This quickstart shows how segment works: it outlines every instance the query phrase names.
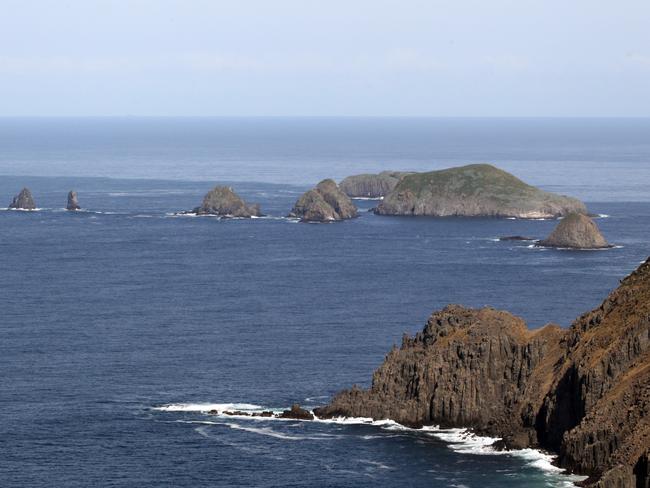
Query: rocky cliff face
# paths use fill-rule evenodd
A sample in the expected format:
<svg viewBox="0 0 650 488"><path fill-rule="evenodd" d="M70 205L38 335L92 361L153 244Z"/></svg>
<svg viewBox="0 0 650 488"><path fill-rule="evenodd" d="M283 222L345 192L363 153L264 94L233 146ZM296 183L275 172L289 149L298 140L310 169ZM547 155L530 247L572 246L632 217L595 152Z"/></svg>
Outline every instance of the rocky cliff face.
<svg viewBox="0 0 650 488"><path fill-rule="evenodd" d="M347 195L352 198L379 198L383 197L393 190L401 178L411 173L403 172L385 171L378 174L364 174L349 176L342 180L339 185L340 189Z"/></svg>
<svg viewBox="0 0 650 488"><path fill-rule="evenodd" d="M31 192L28 188L23 188L18 195L14 197L9 207L11 209L30 210L34 210L37 208Z"/></svg>
<svg viewBox="0 0 650 488"><path fill-rule="evenodd" d="M534 218L552 218L566 215L571 212L588 213L585 205L576 199L543 191L527 184L510 174L488 164L475 164L462 167L424 173L416 173L405 176L385 198L376 210L376 214L387 215L441 216L468 216Z"/></svg>
<svg viewBox="0 0 650 488"><path fill-rule="evenodd" d="M67 200L67 204L66 209L70 211L74 211L82 209L81 208L78 201L78 197L76 192L71 190L68 194Z"/></svg>
<svg viewBox="0 0 650 488"><path fill-rule="evenodd" d="M215 215L233 217L241 217L248 218L261 215L260 207L256 204L252 205L248 204L234 192L232 188L223 186L217 186L206 194L201 205L193 210L193 212L202 215Z"/></svg>
<svg viewBox="0 0 650 488"><path fill-rule="evenodd" d="M574 472L589 475L588 485L603 488L649 486L648 459L650 447L650 263L650 259L624 281L598 308L582 316L567 330L551 325L531 332L517 316L487 308L476 310L453 305L433 314L424 329L413 338L405 337L401 347L392 350L374 375L371 388L366 391L355 387L338 394L329 405L314 411L319 417L356 416L393 419L410 426L433 424L452 427L470 427L481 433L502 437L508 447L542 447L558 453L558 464Z"/></svg>
<svg viewBox="0 0 650 488"><path fill-rule="evenodd" d="M357 209L347 195L340 190L334 181L329 178L320 182L315 188L304 193L298 200L294 206L289 216L301 219L301 221L310 222L325 222L349 219L357 216Z"/></svg>
<svg viewBox="0 0 650 488"><path fill-rule="evenodd" d="M551 247L579 249L595 249L611 247L602 235L595 222L590 218L583 214L571 213L562 219L550 235L545 239L539 242L539 245Z"/></svg>

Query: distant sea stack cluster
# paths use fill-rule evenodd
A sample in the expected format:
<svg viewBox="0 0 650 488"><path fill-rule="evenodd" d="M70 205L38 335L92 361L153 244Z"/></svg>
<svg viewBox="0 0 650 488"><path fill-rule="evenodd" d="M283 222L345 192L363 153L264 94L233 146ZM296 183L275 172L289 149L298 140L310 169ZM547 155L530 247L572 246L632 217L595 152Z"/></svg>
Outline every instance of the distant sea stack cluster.
<svg viewBox="0 0 650 488"><path fill-rule="evenodd" d="M36 202L29 188L25 187L12 200L7 209L32 211L37 210ZM66 210L79 210L80 208L76 191L70 191L68 195Z"/></svg>
<svg viewBox="0 0 650 488"><path fill-rule="evenodd" d="M223 186L217 186L206 194L200 206L195 208L192 212L198 215L212 215L228 217L245 218L258 217L262 215L259 204L248 204L238 195L234 191L231 187Z"/></svg>
<svg viewBox="0 0 650 488"><path fill-rule="evenodd" d="M556 453L558 466L589 477L582 485L597 488L650 487L650 262L649 258L596 308L576 319L568 330L552 324L536 330L529 330L523 320L509 313L490 308L474 309L452 305L432 314L423 330L412 337L405 336L400 348L394 348L375 372L369 389L351 388L336 395L329 405L313 410L317 418L352 417L370 417L376 420L390 419L408 426L438 425L442 427L471 428L478 434L502 438L494 447L503 449L540 448Z"/></svg>

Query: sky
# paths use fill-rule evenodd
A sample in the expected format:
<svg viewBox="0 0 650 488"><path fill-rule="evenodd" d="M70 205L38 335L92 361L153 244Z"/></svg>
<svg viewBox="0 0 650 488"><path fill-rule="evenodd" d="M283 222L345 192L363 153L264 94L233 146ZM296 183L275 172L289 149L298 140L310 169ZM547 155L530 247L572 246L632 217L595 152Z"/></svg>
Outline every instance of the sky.
<svg viewBox="0 0 650 488"><path fill-rule="evenodd" d="M39 0L0 0L0 116L430 116L443 117L580 116L650 116L650 0L344 0Z"/></svg>

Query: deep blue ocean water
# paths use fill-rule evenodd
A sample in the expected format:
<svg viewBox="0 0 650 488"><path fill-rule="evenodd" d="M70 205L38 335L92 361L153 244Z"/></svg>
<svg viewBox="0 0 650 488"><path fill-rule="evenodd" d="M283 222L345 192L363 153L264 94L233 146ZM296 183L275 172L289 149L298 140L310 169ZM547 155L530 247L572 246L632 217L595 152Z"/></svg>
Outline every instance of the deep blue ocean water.
<svg viewBox="0 0 650 488"><path fill-rule="evenodd" d="M650 122L646 120L227 119L0 119L0 182L0 207L24 186L32 188L40 212L0 211L0 412L0 486L327 486L528 487L561 486L568 481L533 453L492 455L466 444L450 444L429 432L413 432L391 425L338 424L214 417L203 414L208 404L251 403L247 408L283 409L295 402L314 407L350 384L368 385L373 372L393 344L422 328L429 314L449 303L503 308L523 317L534 328L553 321L564 326L594 306L650 253ZM564 251L528 248L529 243L495 241L501 235L546 236L557 222L496 219L383 218L364 211L357 220L315 226L283 219L300 193L323 177L389 169L429 169L478 161L490 161L540 187L584 198L606 237L618 247L607 251ZM239 220L175 216L173 212L193 208L212 185L227 182L246 199L260 203L270 218ZM68 189L77 190L84 212L69 213L62 210ZM356 201L363 211L375 202Z"/></svg>

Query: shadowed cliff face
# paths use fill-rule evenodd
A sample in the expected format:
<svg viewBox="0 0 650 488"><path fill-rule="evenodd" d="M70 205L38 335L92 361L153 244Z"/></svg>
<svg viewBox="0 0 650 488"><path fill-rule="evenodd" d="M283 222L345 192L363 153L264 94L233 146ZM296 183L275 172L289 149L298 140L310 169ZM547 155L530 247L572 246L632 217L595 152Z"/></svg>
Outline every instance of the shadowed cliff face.
<svg viewBox="0 0 650 488"><path fill-rule="evenodd" d="M552 325L530 332L522 320L508 313L488 308L477 310L453 305L433 314L422 331L412 338L405 336L401 347L392 350L375 373L370 390L355 388L339 393L329 405L315 411L319 417L356 416L393 419L407 425L437 424L452 427L470 427L481 433L502 437L508 447L541 447L558 452L560 465L578 473L591 475L587 483L602 487L648 487L648 453L650 446L650 259L628 277L599 307L576 320L569 330Z"/></svg>

